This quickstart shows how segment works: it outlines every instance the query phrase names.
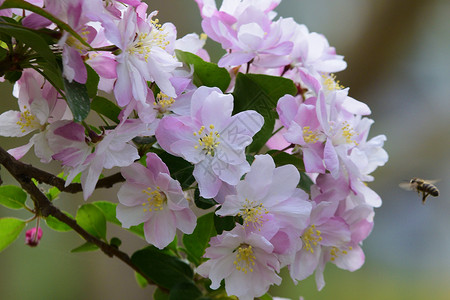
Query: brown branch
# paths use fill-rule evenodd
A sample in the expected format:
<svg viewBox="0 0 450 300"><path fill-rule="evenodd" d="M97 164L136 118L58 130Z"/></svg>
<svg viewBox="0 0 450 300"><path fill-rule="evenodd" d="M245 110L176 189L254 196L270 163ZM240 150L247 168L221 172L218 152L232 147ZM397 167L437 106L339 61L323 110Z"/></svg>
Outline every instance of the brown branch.
<svg viewBox="0 0 450 300"><path fill-rule="evenodd" d="M18 161L8 153L4 149L0 147L0 164L4 166L9 172L20 184L25 191L29 194L35 205L36 213L41 216L46 217L50 215L69 226L75 231L83 237L86 241L96 245L107 255L111 257L115 256L133 269L147 280L149 284L157 285L133 263L128 255L115 247L106 243L98 238L92 235L78 225L76 221L62 212L49 200L31 180L36 175L44 182L51 184L51 183L60 182L58 180L54 181L56 178L64 182L64 180L44 171L35 168L30 165L23 164L22 162ZM109 177L116 179L117 180L117 174ZM166 291L166 289L160 286L157 286L161 289ZM54 186L58 187L56 183Z"/></svg>
<svg viewBox="0 0 450 300"><path fill-rule="evenodd" d="M23 163L16 160L11 166L15 174L23 174L35 179L39 182L48 184L58 188L60 191L70 193L77 193L82 191L82 187L80 183L72 183L65 187L65 180L52 174L34 167L31 165ZM95 188L111 188L115 183L122 182L125 180L119 172L115 174L99 179Z"/></svg>

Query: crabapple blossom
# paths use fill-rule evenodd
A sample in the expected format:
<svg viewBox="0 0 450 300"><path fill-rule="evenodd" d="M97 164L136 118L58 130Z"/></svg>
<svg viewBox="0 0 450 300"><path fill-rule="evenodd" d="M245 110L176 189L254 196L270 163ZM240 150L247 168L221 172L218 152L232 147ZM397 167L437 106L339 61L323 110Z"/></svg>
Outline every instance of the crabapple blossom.
<svg viewBox="0 0 450 300"><path fill-rule="evenodd" d="M49 142L54 153L53 158L61 161L68 175L66 182L66 186L71 183L74 177L81 172L81 184L83 188L83 195L85 200L92 194L103 168L110 169L114 167L123 167L128 166L134 162L139 156L136 148L129 143L131 139L142 134L146 131L146 126L138 120L128 120L120 124L113 130L107 130L100 135L92 131L89 132L89 137L85 137L85 130L83 126L77 123L70 122L66 122L55 124L49 137Z"/></svg>
<svg viewBox="0 0 450 300"><path fill-rule="evenodd" d="M292 51L293 45L291 41L283 39L284 35L283 31L289 30L290 23L283 19L273 22L272 21L276 14L272 11L281 1L223 1L222 5L218 11L214 1L210 1L196 0L201 12L203 20L202 27L206 34L212 39L222 44L223 48L229 51L226 55L219 60L218 65L222 67L231 66L238 66L249 62L253 60L255 64L264 66L275 67L283 66L289 63L288 54Z"/></svg>
<svg viewBox="0 0 450 300"><path fill-rule="evenodd" d="M17 159L23 157L34 145L36 155L40 158L42 162L50 162L52 153L47 142L48 125L63 118L67 118L71 117L66 102L57 98L57 90L38 73L31 69L25 69L21 77L15 84L13 94L17 97L20 111L7 111L0 115L0 135L12 137L21 137L37 131L31 138L27 144L7 151Z"/></svg>
<svg viewBox="0 0 450 300"><path fill-rule="evenodd" d="M243 225L237 225L232 231L223 233L210 239L210 247L206 249L204 257L210 259L197 268L197 272L202 276L210 278L212 282L210 288L215 289L220 288L220 281L225 280L225 289L228 295L234 295L243 300L252 299L263 295L269 289L270 285L275 284L279 285L282 279L277 274L279 271L280 265L275 254L273 254L273 245L266 239L262 236L252 232L247 233Z"/></svg>
<svg viewBox="0 0 450 300"><path fill-rule="evenodd" d="M183 65L172 56L176 33L176 30L172 23L167 23L161 26L157 20L151 20L156 15L156 11L146 16L145 13L138 13L143 11L147 8L146 4L142 3L135 9L132 7L128 7L123 14L122 18L119 22L118 27L120 36L106 36L111 40L116 40L120 39L117 45L122 51L116 58L117 62L117 79L114 89L114 93L120 106L124 106L128 104L132 98L142 102L146 101L148 92L147 81L156 82L161 91L169 96L173 97L177 96L175 90L170 80L175 69Z"/></svg>
<svg viewBox="0 0 450 300"><path fill-rule="evenodd" d="M245 149L252 141L252 136L262 128L264 120L260 114L254 111L244 111L232 116L233 104L233 96L229 94L223 94L218 88L200 87L192 95L189 115L181 116L167 116L162 119L156 131L156 138L162 148L173 155L180 156L195 165L193 175L198 183L201 197L212 198L216 196L223 182L233 185L237 184L241 176L251 169L245 157Z"/></svg>
<svg viewBox="0 0 450 300"><path fill-rule="evenodd" d="M188 234L192 233L196 225L196 218L189 205L182 190L179 182L171 178L168 168L157 155L153 153L149 153L146 160L147 168L138 163L134 163L128 167L122 168L121 172L126 180L125 184L121 187L118 193L118 197L120 202L117 207L117 217L125 229L144 222L144 230L146 241L161 249L168 245L174 239L177 227L184 233Z"/></svg>
<svg viewBox="0 0 450 300"><path fill-rule="evenodd" d="M243 218L244 225L259 229L263 228L266 222L269 218L273 218L277 223L282 224L286 227L291 227L301 232L306 228L309 218L311 207L307 194L297 187L300 180L300 175L297 169L292 165L287 165L276 167L271 155L256 155L250 171L245 175L245 179L239 182L236 186L236 194L232 195L226 196L221 208L216 212L219 216L236 215Z"/></svg>

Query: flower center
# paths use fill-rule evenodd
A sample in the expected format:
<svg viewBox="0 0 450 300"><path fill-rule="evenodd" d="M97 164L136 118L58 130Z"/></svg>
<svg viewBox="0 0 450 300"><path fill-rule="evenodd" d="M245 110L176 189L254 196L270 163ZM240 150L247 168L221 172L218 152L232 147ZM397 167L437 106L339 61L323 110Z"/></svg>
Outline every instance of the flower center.
<svg viewBox="0 0 450 300"><path fill-rule="evenodd" d="M328 75L322 75L322 76L324 79L323 84L326 89L330 91L339 90L344 89L344 86L340 84L339 80L336 80L336 75L334 74L330 74Z"/></svg>
<svg viewBox="0 0 450 300"><path fill-rule="evenodd" d="M197 132L193 132L194 136L199 136L198 141L198 145L195 145L194 148L197 149L200 147L203 151L205 151L207 155L214 156L215 154L215 150L221 142L217 140L220 138L220 133L219 135L218 131L213 131L215 126L211 124L209 127L210 131L209 132L205 132L205 126L201 126L200 130Z"/></svg>
<svg viewBox="0 0 450 300"><path fill-rule="evenodd" d="M355 143L353 144L358 145L358 143L352 139L356 134L356 133L347 122L344 122L342 129L341 127L343 137L345 138L346 143L350 144L351 143Z"/></svg>
<svg viewBox="0 0 450 300"><path fill-rule="evenodd" d="M243 244L241 245L240 245L236 252L236 260L233 262L235 266L236 264L236 270L244 272L246 275L248 271L253 272L253 268L251 267L255 265L255 258L251 245Z"/></svg>
<svg viewBox="0 0 450 300"><path fill-rule="evenodd" d="M315 225L313 224L306 230L305 231L301 237L303 241L305 249L313 254L314 252L313 246L317 246L318 244L322 239L321 235L321 231L316 229Z"/></svg>
<svg viewBox="0 0 450 300"><path fill-rule="evenodd" d="M303 138L306 144L307 143L316 143L319 139L318 135L317 133L310 130L310 126L306 126L304 127L303 128Z"/></svg>
<svg viewBox="0 0 450 300"><path fill-rule="evenodd" d="M67 45L75 49L81 54L83 54L87 49L88 51L88 47L84 45L77 39L71 35L67 38L66 43ZM83 40L87 42L89 33L91 32L86 28L88 27L83 27L79 33Z"/></svg>
<svg viewBox="0 0 450 300"><path fill-rule="evenodd" d="M349 253L345 250L342 250L336 247L331 247L330 253L331 257L330 260L333 261L341 254L345 255ZM352 246L348 247L348 250L352 250Z"/></svg>
<svg viewBox="0 0 450 300"><path fill-rule="evenodd" d="M160 92L160 93L157 94L155 101L153 104L154 105L156 110L161 114L165 114L175 101L172 97L170 97L165 94Z"/></svg>
<svg viewBox="0 0 450 300"><path fill-rule="evenodd" d="M165 40L167 33L164 33L162 29L158 19L154 19L156 20L151 20L151 31L147 32L136 33L136 36L132 44L127 49L130 54L141 55L147 63L151 50L151 48L155 46L160 48L165 49L169 42Z"/></svg>
<svg viewBox="0 0 450 300"><path fill-rule="evenodd" d="M20 115L20 119L15 123L18 125L19 125L22 132L22 133L25 132L27 127L33 127L33 126L35 122L35 116L31 114L31 113L27 108L27 106L24 106L24 110L25 109Z"/></svg>
<svg viewBox="0 0 450 300"><path fill-rule="evenodd" d="M250 223L252 223L254 227L258 227L259 229L262 227L263 221L263 216L268 213L267 208L266 210L262 203L257 203L253 201L249 201L248 199L245 199L245 201L241 208L239 213L237 215L242 217L244 222L244 225L249 226Z"/></svg>
<svg viewBox="0 0 450 300"><path fill-rule="evenodd" d="M164 209L164 206L167 202L167 197L164 192L163 193L157 185L156 189L151 189L153 188L149 187L146 189L142 190L142 194L143 193L148 195L147 202L142 203L143 208L144 212L149 211L149 212L154 211L159 211Z"/></svg>

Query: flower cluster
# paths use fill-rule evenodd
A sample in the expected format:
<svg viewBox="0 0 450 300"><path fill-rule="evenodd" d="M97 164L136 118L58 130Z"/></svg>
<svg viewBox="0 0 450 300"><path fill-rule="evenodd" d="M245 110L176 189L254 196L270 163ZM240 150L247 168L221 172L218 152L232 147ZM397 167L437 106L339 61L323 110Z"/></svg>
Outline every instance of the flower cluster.
<svg viewBox="0 0 450 300"><path fill-rule="evenodd" d="M247 300L264 295L272 284L281 284L280 268L287 267L295 283L315 273L318 290L324 287L323 272L327 261L352 272L364 264L361 242L371 233L375 208L381 206L381 198L366 185L375 178L369 174L387 162L388 155L383 149L385 135L368 139L372 119L365 117L371 113L367 105L348 96L349 89L342 86L333 74L346 69L346 63L322 34L312 32L291 18L277 18L274 10L282 0L224 0L220 8L211 0L196 0L202 16L202 28L208 37L221 44L226 53L216 65L209 63L209 55L203 48L206 38L193 34L177 39L176 27L170 23L159 24L156 11L149 12L147 5L138 0L116 1L87 0L65 1L27 1L39 6L72 28L73 32L60 31L54 47L61 59L63 84L59 85L40 64L31 59L15 83L13 95L18 98L19 110L0 114L0 136L17 137L33 134L28 144L8 151L19 160L34 146L35 155L45 164L55 159L61 163L67 186L79 175L85 201L89 199L105 169L119 168L124 181L119 191L116 216L125 229L142 223L145 240L161 250L175 240L177 228L187 235L195 233L198 213L194 214L191 199L208 198L218 218L233 218L233 228L212 235L203 257L190 261L197 265L196 272L211 280L211 289L224 288L228 294ZM281 80L294 88L282 92L267 108L252 103L253 99L243 99L239 80L244 77L268 83L272 80ZM37 12L23 14L10 9L1 11L4 16L22 16L20 27L53 30L56 25ZM84 107L71 96L73 86L85 89L90 98ZM89 125L83 110L96 110L104 123L99 126ZM256 85L259 90L252 94L265 99L273 96L263 84ZM225 86L212 84L209 77L227 79ZM113 101L97 96L97 90L113 94ZM89 83L96 78L98 83L92 96ZM207 77L202 77L201 66L209 68Z"/></svg>

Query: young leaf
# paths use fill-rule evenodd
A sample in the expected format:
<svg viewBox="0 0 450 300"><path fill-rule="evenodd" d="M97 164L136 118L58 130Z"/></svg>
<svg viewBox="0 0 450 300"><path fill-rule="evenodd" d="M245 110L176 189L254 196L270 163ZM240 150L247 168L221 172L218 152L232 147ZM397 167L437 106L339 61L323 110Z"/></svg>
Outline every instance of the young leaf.
<svg viewBox="0 0 450 300"><path fill-rule="evenodd" d="M72 253L86 252L90 251L94 251L100 248L96 245L92 243L88 242L86 242L80 246L75 248L70 251Z"/></svg>
<svg viewBox="0 0 450 300"><path fill-rule="evenodd" d="M164 253L164 252L152 246L140 250L134 253L131 258L132 262L153 281L164 288L170 289L178 283L187 281L190 282L193 278L193 271L190 266L178 258Z"/></svg>
<svg viewBox="0 0 450 300"><path fill-rule="evenodd" d="M93 204L88 203L83 205L78 209L76 217L76 221L81 227L94 236L98 238L101 238L106 241L106 219L102 211Z"/></svg>
<svg viewBox="0 0 450 300"><path fill-rule="evenodd" d="M64 88L67 101L68 105L71 110L73 115L74 121L80 122L86 118L89 113L90 109L90 100L87 91L86 86L75 81L70 82L64 79Z"/></svg>
<svg viewBox="0 0 450 300"><path fill-rule="evenodd" d="M13 209L21 209L25 207L25 202L27 198L27 194L19 187L11 185L8 185L4 186L0 186L0 204L6 207Z"/></svg>
<svg viewBox="0 0 450 300"><path fill-rule="evenodd" d="M148 284L148 282L143 276L136 272L135 273L135 277L136 281L141 288L145 288Z"/></svg>
<svg viewBox="0 0 450 300"><path fill-rule="evenodd" d="M206 62L198 56L188 52L184 52L179 50L175 50L176 55L179 60L189 65L193 65L194 71L193 79L193 83L198 87L202 86L215 87L219 87L224 93L229 86L231 78L228 72L225 68L219 68L215 63Z"/></svg>
<svg viewBox="0 0 450 300"><path fill-rule="evenodd" d="M214 225L214 213L212 212L197 218L197 226L192 234L183 236L183 243L188 256L188 259L198 266L201 263L203 254L208 246L211 237L217 235Z"/></svg>
<svg viewBox="0 0 450 300"><path fill-rule="evenodd" d="M0 218L0 252L2 251L14 241L15 241L25 226L26 225L25 221L19 219L13 218Z"/></svg>
<svg viewBox="0 0 450 300"><path fill-rule="evenodd" d="M111 120L116 123L120 123L118 117L121 110L118 106L111 101L103 97L95 96L97 97L94 97L91 103L91 109L95 111L100 114L105 116Z"/></svg>
<svg viewBox="0 0 450 300"><path fill-rule="evenodd" d="M277 117L276 108L279 98L287 94L295 95L297 91L293 81L285 78L258 74L245 74L239 73L236 79L236 85L233 93L234 99L234 114L247 110L255 110L261 114L264 118L264 124L262 128L253 138L253 142L249 147L249 152L258 152L271 136L274 128L275 120Z"/></svg>
<svg viewBox="0 0 450 300"><path fill-rule="evenodd" d="M62 232L66 232L72 230L72 228L68 225L60 221L54 217L50 215L45 219L45 220L48 227L56 231ZM63 211L63 213L72 218L74 218L67 212Z"/></svg>

